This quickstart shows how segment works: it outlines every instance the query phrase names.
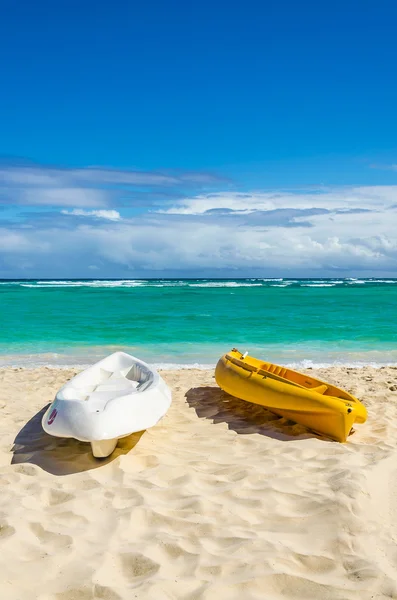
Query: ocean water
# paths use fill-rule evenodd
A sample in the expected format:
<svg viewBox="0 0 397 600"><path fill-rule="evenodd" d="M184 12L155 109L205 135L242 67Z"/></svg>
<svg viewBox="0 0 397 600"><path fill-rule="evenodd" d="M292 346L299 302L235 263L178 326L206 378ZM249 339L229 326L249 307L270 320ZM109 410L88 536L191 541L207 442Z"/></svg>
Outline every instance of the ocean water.
<svg viewBox="0 0 397 600"><path fill-rule="evenodd" d="M122 349L160 367L213 366L221 354L234 347L272 361L295 366L343 364L355 366L397 364L397 279L358 279L257 279L213 280L36 280L0 281L0 366L73 365L87 365L113 351Z"/></svg>

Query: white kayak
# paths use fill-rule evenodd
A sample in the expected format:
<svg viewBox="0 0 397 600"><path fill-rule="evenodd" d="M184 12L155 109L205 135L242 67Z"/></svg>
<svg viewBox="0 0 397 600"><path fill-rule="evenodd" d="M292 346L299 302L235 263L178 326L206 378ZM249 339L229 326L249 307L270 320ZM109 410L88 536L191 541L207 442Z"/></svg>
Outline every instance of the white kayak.
<svg viewBox="0 0 397 600"><path fill-rule="evenodd" d="M165 415L171 403L171 391L157 372L142 361L123 352L116 352L78 374L65 384L57 393L55 399L44 415L42 421L43 428L48 434L59 437L74 438L78 440L91 443L93 455L99 458L108 457L115 449L118 439L153 426Z"/></svg>

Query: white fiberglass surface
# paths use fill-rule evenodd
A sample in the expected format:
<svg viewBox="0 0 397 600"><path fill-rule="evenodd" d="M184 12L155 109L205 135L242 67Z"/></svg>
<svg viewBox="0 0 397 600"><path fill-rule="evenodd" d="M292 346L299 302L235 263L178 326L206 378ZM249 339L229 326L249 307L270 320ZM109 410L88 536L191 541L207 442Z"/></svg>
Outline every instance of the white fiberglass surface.
<svg viewBox="0 0 397 600"><path fill-rule="evenodd" d="M131 360L131 358L121 353L117 353L112 355L100 363L89 368L72 379L63 389L58 397L68 400L83 401L89 401L103 409L108 402L115 398L143 391L149 387L153 381L153 372L144 365Z"/></svg>

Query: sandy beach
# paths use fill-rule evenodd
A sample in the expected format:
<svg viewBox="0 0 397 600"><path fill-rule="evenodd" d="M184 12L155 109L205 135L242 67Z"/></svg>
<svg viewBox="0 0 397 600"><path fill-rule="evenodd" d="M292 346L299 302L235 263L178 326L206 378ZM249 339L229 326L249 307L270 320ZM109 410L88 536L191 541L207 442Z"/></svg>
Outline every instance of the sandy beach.
<svg viewBox="0 0 397 600"><path fill-rule="evenodd" d="M368 410L368 422L359 426L345 445L324 440L298 425L275 416L264 409L227 396L216 385L211 371L185 370L162 372L173 393L173 404L165 417L155 428L122 440L114 454L103 462L92 458L89 444L50 437L41 430L41 416L59 387L78 371L43 367L32 370L9 368L0 370L0 545L0 597L5 600L84 600L177 599L196 600L272 599L333 600L397 598L397 367L355 369L344 367L316 370L317 376L343 387L363 401Z"/></svg>

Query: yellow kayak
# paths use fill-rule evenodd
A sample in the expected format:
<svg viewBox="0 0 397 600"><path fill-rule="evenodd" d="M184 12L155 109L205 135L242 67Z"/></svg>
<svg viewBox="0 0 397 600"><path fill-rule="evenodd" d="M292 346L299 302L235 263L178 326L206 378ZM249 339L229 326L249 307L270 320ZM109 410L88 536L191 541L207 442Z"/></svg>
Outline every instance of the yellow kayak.
<svg viewBox="0 0 397 600"><path fill-rule="evenodd" d="M226 392L236 397L265 407L272 412L301 424L315 431L340 442L345 442L354 423L365 423L367 416L367 410L360 401L349 393L330 384L293 370L241 354L236 348L221 357L216 367L215 378L219 386Z"/></svg>

